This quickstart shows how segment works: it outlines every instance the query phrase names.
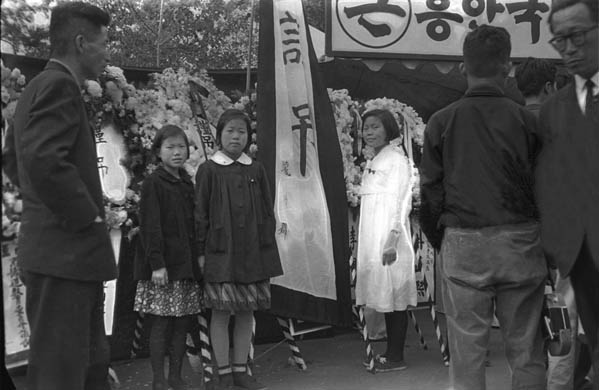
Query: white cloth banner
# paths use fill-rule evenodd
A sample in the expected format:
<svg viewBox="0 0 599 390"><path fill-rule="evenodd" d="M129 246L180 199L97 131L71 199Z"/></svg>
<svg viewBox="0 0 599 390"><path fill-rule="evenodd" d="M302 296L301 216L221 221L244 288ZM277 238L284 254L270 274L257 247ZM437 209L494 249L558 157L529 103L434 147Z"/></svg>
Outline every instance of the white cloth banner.
<svg viewBox="0 0 599 390"><path fill-rule="evenodd" d="M276 172L275 213L277 221L277 239L284 275L272 279L273 284L318 297L336 300L335 273L330 219L319 167L312 86L306 29L301 2L296 0L274 0L273 4L276 93Z"/></svg>
<svg viewBox="0 0 599 390"><path fill-rule="evenodd" d="M114 314L116 298L116 284L117 280L116 279L104 283L104 320L106 333L108 336L112 335L114 319ZM111 243L117 264L118 264L120 254L121 234L121 228L117 229L110 229L110 235Z"/></svg>
<svg viewBox="0 0 599 390"><path fill-rule="evenodd" d="M29 340L30 330L25 310L26 292L25 287L20 279L16 256L17 246L17 240L2 242L2 280L4 312L4 324L6 357L6 365L10 367L21 364L26 360L26 356L29 349Z"/></svg>

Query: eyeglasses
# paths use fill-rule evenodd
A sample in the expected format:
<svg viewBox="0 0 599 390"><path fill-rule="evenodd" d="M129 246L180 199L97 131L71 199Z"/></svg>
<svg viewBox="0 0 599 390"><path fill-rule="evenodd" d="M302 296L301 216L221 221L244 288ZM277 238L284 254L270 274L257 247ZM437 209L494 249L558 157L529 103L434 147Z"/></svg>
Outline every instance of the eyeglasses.
<svg viewBox="0 0 599 390"><path fill-rule="evenodd" d="M549 42L557 51L562 52L566 49L568 39L577 47L584 45L586 39L586 35L588 32L598 28L598 26L594 26L584 30L580 30L564 35L558 35L552 38Z"/></svg>

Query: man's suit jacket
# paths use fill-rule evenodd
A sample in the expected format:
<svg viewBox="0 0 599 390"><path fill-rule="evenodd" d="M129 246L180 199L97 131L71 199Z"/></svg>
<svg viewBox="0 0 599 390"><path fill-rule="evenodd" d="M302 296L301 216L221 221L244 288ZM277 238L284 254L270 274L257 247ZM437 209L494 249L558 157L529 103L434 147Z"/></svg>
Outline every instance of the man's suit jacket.
<svg viewBox="0 0 599 390"><path fill-rule="evenodd" d="M8 131L3 152L3 169L13 183L19 187L23 201L23 210L18 242L18 265L27 271L69 279L95 281L115 279L117 273L113 252L105 223L93 222L97 216L104 217L101 183L97 166L97 158L93 133L89 123L78 83L64 66L50 61L43 71L29 82L18 101L13 124Z"/></svg>
<svg viewBox="0 0 599 390"><path fill-rule="evenodd" d="M547 100L540 110L539 123L543 145L538 158L536 172L536 194L541 218L542 242L548 259L558 267L562 275L568 275L574 264L581 249L585 237L597 268L599 268L599 118L595 115L585 116L578 105L574 83L559 91Z"/></svg>

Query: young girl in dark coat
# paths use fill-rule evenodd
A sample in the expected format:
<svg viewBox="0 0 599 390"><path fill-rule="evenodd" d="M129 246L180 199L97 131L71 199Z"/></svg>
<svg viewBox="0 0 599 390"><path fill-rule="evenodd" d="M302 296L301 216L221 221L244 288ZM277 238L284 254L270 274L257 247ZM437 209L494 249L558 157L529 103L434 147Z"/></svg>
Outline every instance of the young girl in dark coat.
<svg viewBox="0 0 599 390"><path fill-rule="evenodd" d="M166 390L170 387L176 390L186 389L187 385L181 378L181 370L186 344L186 338L191 316L201 311L200 302L201 291L194 218L194 188L190 178L182 166L188 157L189 144L185 133L178 126L166 125L157 132L152 147L160 162L159 167L144 180L141 191L140 212L140 231L135 262L134 276L138 281L134 309L151 317L150 350L150 358L153 371L153 390ZM167 349L170 344L168 381L165 380L164 359Z"/></svg>
<svg viewBox="0 0 599 390"><path fill-rule="evenodd" d="M282 270L275 240L275 222L272 199L264 167L244 153L248 146L251 127L250 120L242 111L231 109L224 112L220 118L216 130L217 142L220 148L208 161L199 167L196 177L196 218L198 229L199 259L204 275L204 305L212 310L210 333L220 378L220 388L230 388L234 385L246 389L265 389L262 385L246 373L246 367L252 331L253 311L270 309L270 278L281 275ZM228 326L231 313L235 314L233 367L229 360L229 339Z"/></svg>

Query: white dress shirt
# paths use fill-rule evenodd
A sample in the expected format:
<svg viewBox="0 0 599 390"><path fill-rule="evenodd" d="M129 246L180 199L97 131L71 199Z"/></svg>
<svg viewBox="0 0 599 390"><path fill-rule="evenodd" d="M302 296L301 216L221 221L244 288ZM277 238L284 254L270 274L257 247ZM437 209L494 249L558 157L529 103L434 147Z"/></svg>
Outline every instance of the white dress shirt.
<svg viewBox="0 0 599 390"><path fill-rule="evenodd" d="M585 84L588 79L586 79L578 75L575 75L575 86L577 98L580 107L583 114L586 114L585 110L586 104L587 88ZM593 92L593 96L597 96L599 93L599 71L593 75L590 79L594 83Z"/></svg>

